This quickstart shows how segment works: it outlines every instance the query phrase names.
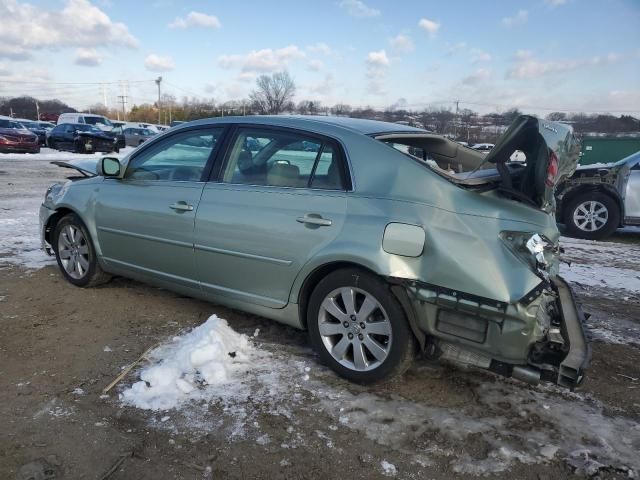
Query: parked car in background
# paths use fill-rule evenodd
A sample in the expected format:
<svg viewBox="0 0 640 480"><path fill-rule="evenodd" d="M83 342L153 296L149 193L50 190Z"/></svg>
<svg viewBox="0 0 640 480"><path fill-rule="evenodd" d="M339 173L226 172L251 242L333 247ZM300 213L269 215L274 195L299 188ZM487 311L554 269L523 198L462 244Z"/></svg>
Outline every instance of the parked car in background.
<svg viewBox="0 0 640 480"><path fill-rule="evenodd" d="M123 125L116 125L111 131L107 132L107 134L115 138L116 138L116 144L119 149L125 147L126 145L125 137L123 131L124 128Z"/></svg>
<svg viewBox="0 0 640 480"><path fill-rule="evenodd" d="M187 122L183 121L172 121L170 124L170 128L181 125Z"/></svg>
<svg viewBox="0 0 640 480"><path fill-rule="evenodd" d="M45 121L37 121L37 122L41 127L47 131L49 131L56 126L56 124L51 122Z"/></svg>
<svg viewBox="0 0 640 480"><path fill-rule="evenodd" d="M47 130L42 126L40 122L34 121L27 119L14 119L18 122L28 130L37 135L40 145L42 146L46 145Z"/></svg>
<svg viewBox="0 0 640 480"><path fill-rule="evenodd" d="M471 146L472 149L485 153L488 153L494 146L494 144L488 143L479 143Z"/></svg>
<svg viewBox="0 0 640 480"><path fill-rule="evenodd" d="M558 182L575 171L579 149L570 126L519 116L488 156L427 131L403 125L352 118L259 116L206 119L180 126L146 142L121 160L106 155L92 165L61 162L65 166L78 169L86 177L49 187L39 213L44 250L55 255L63 277L76 286L92 286L108 280L110 274L131 277L309 330L310 340L322 360L342 376L365 384L394 376L408 368L417 350L432 356L485 369L533 383L543 379L571 388L580 383L590 355L579 312L567 283L558 274L560 249L553 193ZM508 159L515 149L523 149L529 161L511 165ZM408 146L423 151L418 155L405 154ZM453 174L440 166L456 164Z"/></svg>
<svg viewBox="0 0 640 480"><path fill-rule="evenodd" d="M110 131L113 127L111 121L102 115L83 113L63 113L58 118L57 124L83 124L92 125L104 131Z"/></svg>
<svg viewBox="0 0 640 480"><path fill-rule="evenodd" d="M570 236L587 239L604 239L618 228L628 225L640 225L640 150L623 159L611 164L602 164L580 165L572 176L560 185L556 193L558 200L558 221L564 223Z"/></svg>
<svg viewBox="0 0 640 480"><path fill-rule="evenodd" d="M58 124L49 134L47 138L47 144L50 148L81 153L105 152L106 153L119 151L117 144L117 140L114 136L109 134L92 125L76 123Z"/></svg>
<svg viewBox="0 0 640 480"><path fill-rule="evenodd" d="M139 146L147 140L158 134L157 133L146 128L135 128L129 127L123 129L123 134L126 147L127 146Z"/></svg>
<svg viewBox="0 0 640 480"><path fill-rule="evenodd" d="M0 116L0 152L5 153L40 153L40 143L37 135L25 128L21 123L10 117Z"/></svg>

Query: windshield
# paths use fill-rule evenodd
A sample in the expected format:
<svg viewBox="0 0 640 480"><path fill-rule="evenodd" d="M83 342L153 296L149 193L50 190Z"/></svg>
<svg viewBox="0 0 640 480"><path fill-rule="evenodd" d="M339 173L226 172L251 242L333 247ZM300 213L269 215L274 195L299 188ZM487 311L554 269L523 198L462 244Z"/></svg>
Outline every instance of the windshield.
<svg viewBox="0 0 640 480"><path fill-rule="evenodd" d="M0 128L19 129L24 129L24 127L18 122L12 120L4 119L0 119Z"/></svg>
<svg viewBox="0 0 640 480"><path fill-rule="evenodd" d="M112 126L111 122L107 119L105 117L97 116L85 116L84 119L86 124L92 125L96 125L101 124L107 126Z"/></svg>
<svg viewBox="0 0 640 480"><path fill-rule="evenodd" d="M21 124L26 128L36 128L36 129L40 128L39 124L37 122L27 121L20 121Z"/></svg>
<svg viewBox="0 0 640 480"><path fill-rule="evenodd" d="M77 124L73 126L75 129L80 131L97 132L101 132L101 130L96 127L92 125L82 124Z"/></svg>

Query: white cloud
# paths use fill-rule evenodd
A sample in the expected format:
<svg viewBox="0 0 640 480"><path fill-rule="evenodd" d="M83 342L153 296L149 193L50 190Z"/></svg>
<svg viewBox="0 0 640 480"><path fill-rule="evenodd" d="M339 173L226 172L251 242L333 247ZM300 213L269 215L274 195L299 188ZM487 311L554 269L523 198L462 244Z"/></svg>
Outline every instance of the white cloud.
<svg viewBox="0 0 640 480"><path fill-rule="evenodd" d="M328 56L332 54L332 50L327 44L322 42L318 42L317 44L311 45L307 47L307 50L312 53L317 53L322 54Z"/></svg>
<svg viewBox="0 0 640 480"><path fill-rule="evenodd" d="M335 86L335 82L334 77L331 73L327 73L322 81L317 84L310 86L308 90L312 93L322 95L326 95L330 94L333 90Z"/></svg>
<svg viewBox="0 0 640 480"><path fill-rule="evenodd" d="M75 46L85 48L108 45L120 45L134 48L139 45L124 23L114 23L107 14L86 0L68 0L62 10L48 10L43 6L36 7L26 3L19 3L15 0L2 0L0 4L0 16L2 23L0 30L0 44L11 45L14 50L23 54L33 49L54 48Z"/></svg>
<svg viewBox="0 0 640 480"><path fill-rule="evenodd" d="M374 95L384 95L386 92L385 84L386 76L386 70L390 63L390 61L384 49L382 50L369 52L366 58L368 85L368 92Z"/></svg>
<svg viewBox="0 0 640 480"><path fill-rule="evenodd" d="M4 58L12 60L21 61L28 60L32 58L31 52L27 49L19 47L15 45L9 44L0 44L0 58Z"/></svg>
<svg viewBox="0 0 640 480"><path fill-rule="evenodd" d="M244 55L223 55L218 58L218 65L222 68L228 69L239 68L244 72L258 72L262 73L269 72L273 72L287 68L290 62L299 59L305 58L306 54L298 47L293 44L283 48L274 50L270 48L254 51Z"/></svg>
<svg viewBox="0 0 640 480"><path fill-rule="evenodd" d="M320 60L314 59L315 60L310 60L307 65L308 69L315 72L320 71L324 67L324 63Z"/></svg>
<svg viewBox="0 0 640 480"><path fill-rule="evenodd" d="M440 23L426 18L421 18L418 23L418 26L424 30L429 33L430 36L434 37L440 29Z"/></svg>
<svg viewBox="0 0 640 480"><path fill-rule="evenodd" d="M475 85L483 82L487 80L491 77L491 71L483 68L479 68L469 75L465 76L462 80L462 84L469 85Z"/></svg>
<svg viewBox="0 0 640 480"><path fill-rule="evenodd" d="M487 62L492 60L492 58L491 54L480 49L474 48L470 50L471 58L471 62L474 63Z"/></svg>
<svg viewBox="0 0 640 480"><path fill-rule="evenodd" d="M154 54L149 54L145 59L144 64L146 69L150 71L157 72L164 72L173 70L175 67L174 63L171 57L161 56Z"/></svg>
<svg viewBox="0 0 640 480"><path fill-rule="evenodd" d="M173 22L168 25L169 28L176 29L185 29L193 27L198 27L216 29L220 28L221 24L219 20L216 16L194 11L191 11L185 18L177 17Z"/></svg>
<svg viewBox="0 0 640 480"><path fill-rule="evenodd" d="M352 16L360 18L373 17L378 16L381 14L380 10L375 9L368 6L361 0L343 0L339 2L339 6L344 9Z"/></svg>
<svg viewBox="0 0 640 480"><path fill-rule="evenodd" d="M414 45L410 37L403 34L399 34L391 39L390 40L391 50L394 55L402 55L410 52L414 49Z"/></svg>
<svg viewBox="0 0 640 480"><path fill-rule="evenodd" d="M14 83L23 82L27 82L31 83L36 82L46 82L52 79L47 69L40 67L21 68L17 69L10 65L4 63L0 63L0 82L10 82Z"/></svg>
<svg viewBox="0 0 640 480"><path fill-rule="evenodd" d="M467 43L463 41L464 42L459 42L453 45L450 45L447 49L447 54L449 55L453 55L459 52L465 51L467 47Z"/></svg>
<svg viewBox="0 0 640 480"><path fill-rule="evenodd" d="M388 66L390 62L385 50L369 52L367 56L366 61L368 65L377 66Z"/></svg>
<svg viewBox="0 0 640 480"><path fill-rule="evenodd" d="M615 64L621 61L625 58L623 55L612 52L605 56L595 56L584 59L571 59L544 61L535 58L531 52L526 50L521 50L516 53L513 61L514 65L507 71L507 78L516 79L528 79L566 72L589 66L599 66Z"/></svg>
<svg viewBox="0 0 640 480"><path fill-rule="evenodd" d="M102 62L102 58L95 49L78 48L74 59L74 63L78 65L85 66L99 66Z"/></svg>
<svg viewBox="0 0 640 480"><path fill-rule="evenodd" d="M567 3L567 0L544 0L546 1L544 2L553 7L557 7L563 5Z"/></svg>
<svg viewBox="0 0 640 480"><path fill-rule="evenodd" d="M511 27L524 24L528 21L528 11L521 9L514 16L510 17L506 17L502 19L502 23L507 27Z"/></svg>

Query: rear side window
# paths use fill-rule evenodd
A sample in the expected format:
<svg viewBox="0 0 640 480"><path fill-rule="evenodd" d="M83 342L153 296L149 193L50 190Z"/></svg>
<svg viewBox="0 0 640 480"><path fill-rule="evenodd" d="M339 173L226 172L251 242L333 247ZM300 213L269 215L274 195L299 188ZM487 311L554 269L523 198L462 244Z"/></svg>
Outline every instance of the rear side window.
<svg viewBox="0 0 640 480"><path fill-rule="evenodd" d="M296 188L311 188L340 190L345 189L343 166L339 148L331 141L282 130L271 130L245 127L238 130L230 150L222 178L223 182L239 184L262 185Z"/></svg>

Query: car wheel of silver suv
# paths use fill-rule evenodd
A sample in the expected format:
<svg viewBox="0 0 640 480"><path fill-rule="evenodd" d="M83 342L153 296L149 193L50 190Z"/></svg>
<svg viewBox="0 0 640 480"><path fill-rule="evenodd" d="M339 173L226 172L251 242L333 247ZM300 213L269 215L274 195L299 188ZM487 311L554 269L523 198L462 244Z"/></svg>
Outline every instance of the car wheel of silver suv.
<svg viewBox="0 0 640 480"><path fill-rule="evenodd" d="M564 216L568 232L572 237L596 240L605 238L611 234L618 228L620 221L620 210L617 204L609 195L599 192L587 192L578 195L569 201L566 207Z"/></svg>
<svg viewBox="0 0 640 480"><path fill-rule="evenodd" d="M384 282L370 273L356 269L346 269L333 272L318 283L311 296L308 309L307 319L311 343L323 361L343 377L358 383L370 383L388 379L401 374L411 365L415 352L415 339L410 331L402 307Z"/></svg>
<svg viewBox="0 0 640 480"><path fill-rule="evenodd" d="M60 219L56 225L52 242L55 252L58 265L65 278L71 283L77 286L84 287L96 286L107 281L112 277L102 271L97 261L94 247L86 227L76 214L71 213Z"/></svg>

